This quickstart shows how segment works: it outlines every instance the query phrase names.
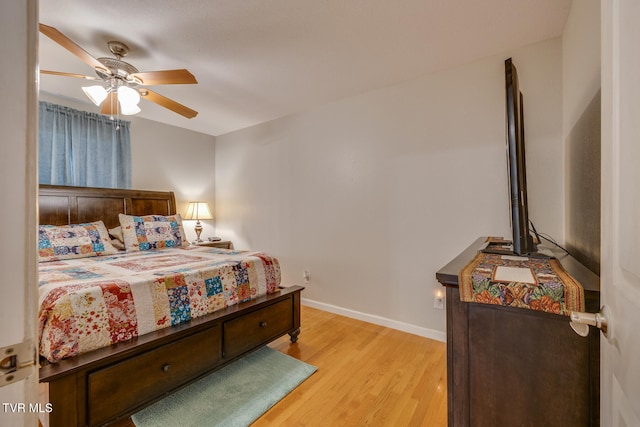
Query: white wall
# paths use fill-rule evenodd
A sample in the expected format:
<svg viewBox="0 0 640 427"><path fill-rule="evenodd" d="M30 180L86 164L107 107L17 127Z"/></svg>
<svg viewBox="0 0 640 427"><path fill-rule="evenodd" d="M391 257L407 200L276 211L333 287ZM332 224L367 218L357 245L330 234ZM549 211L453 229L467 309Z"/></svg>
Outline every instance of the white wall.
<svg viewBox="0 0 640 427"><path fill-rule="evenodd" d="M539 229L562 239L562 199L561 39L554 39L508 53L354 97L216 138L216 233L232 240L237 248L265 249L281 260L284 284L301 284L303 269L311 272L311 283L307 285L302 297L313 302L350 310L416 333L443 339L445 328L445 311L433 309L433 294L439 288L434 273L481 235L510 235L505 156L504 59L512 55L519 72L525 103L530 214Z"/></svg>
<svg viewBox="0 0 640 427"><path fill-rule="evenodd" d="M213 168L215 153L214 137L169 125L143 119L139 119L131 124L132 157L132 187L138 189L163 190L171 190L175 192L178 212L184 215L189 201L201 200L209 202L212 212L215 208L215 176ZM214 221L201 220L203 227L202 237L214 236ZM195 240L194 221L185 221L185 231L189 240Z"/></svg>
<svg viewBox="0 0 640 427"><path fill-rule="evenodd" d="M131 121L132 181L132 188L139 189L167 191L175 191L178 212L184 215L188 201L201 200L209 202L212 210L214 209L215 193L215 175L213 169L215 154L215 137L133 116L123 118ZM95 106L44 93L39 96L41 100L59 104L82 110L95 111ZM185 221L185 231L189 240L195 239L194 221ZM203 221L203 237L213 235L214 221Z"/></svg>
<svg viewBox="0 0 640 427"><path fill-rule="evenodd" d="M598 275L600 268L601 203L600 180L601 150L600 104L601 68L600 51L600 0L582 0L573 3L562 38L563 44L563 141L565 153L564 171L565 175L565 244L574 256Z"/></svg>
<svg viewBox="0 0 640 427"><path fill-rule="evenodd" d="M563 50L563 136L567 136L578 121L589 104L601 87L600 57L601 53L600 42L600 0L581 0L572 3L571 10L562 36Z"/></svg>

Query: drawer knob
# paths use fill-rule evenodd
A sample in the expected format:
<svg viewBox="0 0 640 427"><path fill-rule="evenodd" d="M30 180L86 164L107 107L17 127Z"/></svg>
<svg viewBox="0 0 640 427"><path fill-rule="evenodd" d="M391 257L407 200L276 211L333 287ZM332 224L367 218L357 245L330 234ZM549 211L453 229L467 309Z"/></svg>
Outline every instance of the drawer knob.
<svg viewBox="0 0 640 427"><path fill-rule="evenodd" d="M267 322L263 321L262 320L259 324L259 325L261 328L265 328L267 326Z"/></svg>
<svg viewBox="0 0 640 427"><path fill-rule="evenodd" d="M163 372L167 372L171 369L171 365L169 364L164 364L162 368Z"/></svg>

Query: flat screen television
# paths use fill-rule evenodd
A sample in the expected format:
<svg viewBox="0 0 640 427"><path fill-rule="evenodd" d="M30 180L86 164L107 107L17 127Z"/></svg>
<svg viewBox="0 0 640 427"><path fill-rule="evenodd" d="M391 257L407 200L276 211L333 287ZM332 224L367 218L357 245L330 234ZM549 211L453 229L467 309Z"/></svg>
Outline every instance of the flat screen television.
<svg viewBox="0 0 640 427"><path fill-rule="evenodd" d="M506 137L508 161L508 171L513 253L519 255L528 255L536 252L536 246L529 232L529 223L527 193L525 147L523 96L519 89L517 70L511 58L505 60L506 116Z"/></svg>
<svg viewBox="0 0 640 427"><path fill-rule="evenodd" d="M511 58L505 61L506 116L506 138L507 160L510 207L510 215L512 235L512 243L509 248L502 245L487 245L485 252L503 253L526 256L538 256L536 245L529 231L529 224L526 175L525 144L523 101L523 96L519 88L518 76L516 68Z"/></svg>

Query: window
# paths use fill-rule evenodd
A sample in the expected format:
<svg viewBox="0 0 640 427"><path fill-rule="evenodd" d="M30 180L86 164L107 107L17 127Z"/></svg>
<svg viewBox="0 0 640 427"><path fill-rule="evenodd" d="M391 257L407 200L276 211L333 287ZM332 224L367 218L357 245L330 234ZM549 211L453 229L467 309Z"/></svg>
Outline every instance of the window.
<svg viewBox="0 0 640 427"><path fill-rule="evenodd" d="M131 188L131 159L129 122L46 102L40 102L39 117L39 183L45 184L115 188Z"/></svg>

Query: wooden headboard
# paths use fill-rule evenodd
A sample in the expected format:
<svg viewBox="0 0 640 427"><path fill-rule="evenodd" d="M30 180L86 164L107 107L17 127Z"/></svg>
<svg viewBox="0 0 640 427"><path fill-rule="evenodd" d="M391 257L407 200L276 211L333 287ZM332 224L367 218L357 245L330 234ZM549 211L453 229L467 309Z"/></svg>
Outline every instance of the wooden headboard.
<svg viewBox="0 0 640 427"><path fill-rule="evenodd" d="M39 218L40 224L62 225L84 223L102 220L109 229L119 225L118 215L122 213L130 215L171 215L176 213L175 193L155 191L64 186L40 185L39 190Z"/></svg>

